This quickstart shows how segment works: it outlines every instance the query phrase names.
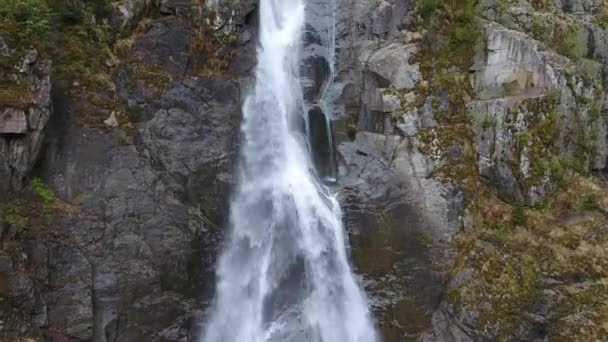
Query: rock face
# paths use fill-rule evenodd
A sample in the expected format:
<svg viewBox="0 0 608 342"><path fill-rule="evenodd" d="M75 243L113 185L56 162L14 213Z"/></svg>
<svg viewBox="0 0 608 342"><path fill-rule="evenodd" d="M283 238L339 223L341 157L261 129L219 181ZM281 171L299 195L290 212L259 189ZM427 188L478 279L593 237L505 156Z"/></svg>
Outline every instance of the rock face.
<svg viewBox="0 0 608 342"><path fill-rule="evenodd" d="M439 302L441 294L441 276L437 266L445 256L442 245L454 235L460 227L459 208L463 198L458 188L432 178L431 173L438 164L423 154L417 147L417 131L435 125L431 114L403 113L403 120L396 120L395 114L415 101L414 87L423 79L418 65L412 61L419 48L414 41L419 38L406 31L413 26L413 3L408 1L370 3L358 1L339 1L338 44L341 48L338 57L338 72L343 112L337 124L338 147L342 160L339 186L353 250L353 260L358 272L362 273L382 333L386 341L397 341L406 338L414 338L431 327L431 314Z"/></svg>
<svg viewBox="0 0 608 342"><path fill-rule="evenodd" d="M549 4L524 1L512 6L501 1L484 1L477 6L482 15L475 18L477 30L463 24L472 19L459 19L443 28L436 24L450 22L443 15L464 16L469 2L439 5L424 1L390 1L372 2L339 0L338 31L338 87L341 92L341 117L336 124L342 163L339 183L351 238L354 263L363 276L385 339L392 342L411 337L440 341L463 341L500 338L503 325L487 334L480 318L481 304L459 304L441 294L459 291L483 272L476 269L454 265L454 252L463 253L463 247L453 249L447 241L460 241L463 231L477 230L476 197L496 197L516 207L538 205L559 188L562 180L584 170L605 168L606 121L601 114L606 112L604 49L601 44L604 29L593 19L601 10L597 2ZM521 325L506 333L527 340L549 336L537 333L537 325ZM453 268L458 269L449 275L438 270ZM440 288L441 279L447 279L447 289ZM568 41L555 44L551 39ZM506 225L512 218L502 218ZM540 283L539 288L552 291ZM532 315L544 315L533 310Z"/></svg>
<svg viewBox="0 0 608 342"><path fill-rule="evenodd" d="M228 49L250 49L255 37L216 47L223 51L200 51L196 45L202 28L195 18L174 13L149 21L143 33L130 31L144 13L145 2L129 1L115 5L123 15L115 28L125 35L132 34L119 60L111 65L112 86L95 94L107 102L94 101L79 80L68 82L58 79L51 99L50 62L28 52L17 66L32 95L32 101L19 106L2 106L0 110L0 173L6 181L0 182L3 194L0 219L0 340L15 340L28 337L52 341L180 341L197 339L201 317L213 292L215 259L220 248L239 140L241 93L239 77L246 78L253 62L250 58L220 65L208 60L225 54ZM36 174L45 181L19 192L36 163ZM10 190L20 199L11 202L3 195ZM222 32L222 37L240 33L235 25L230 33ZM165 8L172 8L174 2L164 2ZM243 32L252 32L243 21ZM42 150L44 132L48 133Z"/></svg>
<svg viewBox="0 0 608 342"><path fill-rule="evenodd" d="M320 143L315 143L317 165L333 164L319 172L327 176L338 175L335 188L342 203L353 263L369 296L384 341L421 340L425 341L532 340L605 340L601 324L606 314L606 200L602 187L573 175L605 169L608 162L606 76L608 57L605 4L600 1L492 1L336 0L335 9L328 1L312 1L307 9L312 24L306 28L303 67L305 98ZM200 334L214 285L214 264L221 246L238 150L241 100L250 82L256 46L257 2L252 0L195 2L176 0L150 1L113 1L105 18L87 18L87 32L101 44L95 21L117 34L110 55L91 83L85 72L69 79L59 71L52 79L49 54L0 39L2 67L0 99L0 340L87 341L195 341ZM335 51L329 49L335 15Z"/></svg>
<svg viewBox="0 0 608 342"><path fill-rule="evenodd" d="M0 192L6 193L10 190L21 188L37 160L44 138L44 129L49 119L52 110L51 97L51 83L50 78L51 62L46 59L39 58L37 50L28 50L19 60L11 74L2 77L17 79L17 85L5 90L0 101L0 155L2 159L0 163L0 176L3 180L0 184ZM10 54L8 46L5 51ZM5 58L12 58L8 54Z"/></svg>
<svg viewBox="0 0 608 342"><path fill-rule="evenodd" d="M475 72L472 81L479 99L470 103L469 108L473 116L477 152L479 156L479 173L493 184L497 184L496 190L507 198L517 201L524 201L532 204L556 188L550 170L532 170L529 166L540 158L548 162L551 157L573 159L575 153L584 153L579 149L582 142L570 138L578 135L597 136L597 130L602 130L606 123L595 116L605 107L604 92L583 80L583 70L577 69L578 73L572 74L573 65L569 60L551 51L543 51L538 42L521 32L511 30L492 22L485 29L486 52L479 55L474 66ZM535 133L549 135L532 137L532 141L522 142L525 133L541 123L551 124L550 131ZM589 75L592 79L602 79L600 63L587 61L590 66ZM542 155L532 150L535 143L544 144ZM606 139L598 137L598 141L590 143L594 145ZM517 165L509 165L514 159ZM603 167L601 162L596 167ZM597 158L602 158L600 153Z"/></svg>
<svg viewBox="0 0 608 342"><path fill-rule="evenodd" d="M59 196L69 203L78 206L82 212L63 218L60 226L66 228L85 257L82 270L70 268L82 282L82 286L58 280L53 293L65 304L54 306L48 317L78 319L68 311L84 312L79 322L61 320L56 323L58 330L83 340L93 339L97 341L130 341L162 334L174 324L178 325L176 340L189 334L189 327L181 326L193 313L183 307L194 307L193 298L209 294L213 284L213 265L222 234L221 230L225 217L228 191L237 145L240 98L238 84L229 80L188 78L175 83L157 102L150 104L151 116L133 125L138 141L133 145L121 143L124 132L101 133L73 124L62 125L61 141L50 141L47 157L52 163L45 168L45 177ZM59 255L49 262L75 264L68 256ZM154 306L177 308L158 317ZM62 109L69 113L71 104L67 102Z"/></svg>

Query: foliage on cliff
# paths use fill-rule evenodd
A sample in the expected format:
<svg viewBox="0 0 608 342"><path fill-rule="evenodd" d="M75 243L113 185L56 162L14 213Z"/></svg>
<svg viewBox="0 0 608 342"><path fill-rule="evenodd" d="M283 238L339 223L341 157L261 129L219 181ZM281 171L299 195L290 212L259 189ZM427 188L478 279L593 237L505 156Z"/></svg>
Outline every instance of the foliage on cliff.
<svg viewBox="0 0 608 342"><path fill-rule="evenodd" d="M134 91L139 82L154 94L166 90L173 77L158 61L150 61L134 52L133 45L149 28L150 22L177 17L188 28L184 33L190 41L191 60L183 63L193 74L225 74L232 54L231 45L235 43L236 35L233 29L215 24L216 16L215 12L208 10L202 2L192 2L188 10L160 13L160 2L135 1L132 9L123 2L104 0L0 0L0 37L4 39L11 50L10 56L0 57L0 78L6 77L5 88L0 95L0 104L13 104L24 92L14 80L15 67L29 50L36 49L41 57L53 60L53 82L66 88L72 97L82 99L80 112L82 123L97 128L106 129L104 122L112 112L126 119L132 111L126 108L126 101L119 96L116 82L117 70L128 69L129 90ZM121 127L128 123L129 119L119 121Z"/></svg>
<svg viewBox="0 0 608 342"><path fill-rule="evenodd" d="M459 256L453 272L464 277L463 282L449 291L449 302L463 311L473 310L478 329L487 337L497 337L504 340L519 330L538 331L554 340L596 340L608 335L608 255L607 204L606 185L603 180L578 177L567 181L560 190L535 207L525 207L506 203L489 194L485 195L470 208L474 220L472 226L456 243Z"/></svg>
<svg viewBox="0 0 608 342"><path fill-rule="evenodd" d="M452 279L448 295L449 310L472 336L496 340L529 339L547 336L553 340L599 340L608 336L608 251L606 182L588 175L594 155L603 104L579 95L573 101L548 91L540 97L520 99L512 114L523 108L527 116L524 130L504 139L513 139L515 149L508 157L509 166L524 188L532 188L549 177L554 187L532 205L508 199L492 190L494 186L479 175L479 156L474 153L478 140L473 125L482 131L493 130L497 123L487 116L482 122L473 122L467 104L478 98L471 86L470 74L476 52L484 48L480 36L487 22L496 21L541 40L546 47L570 60L568 94L585 93L579 89L586 86L590 93L601 94L603 86L586 75L588 66L598 64L589 60L588 34L581 23L544 2L532 2L536 12L527 17L518 12L514 4L504 1L483 2L423 0L417 2L417 14L425 33L417 61L424 76L417 89L419 107L431 103L438 125L419 131L419 150L440 164L433 175L462 189L467 192L465 230L454 243L457 259L451 273ZM572 126L565 128L559 124L568 114L576 118ZM575 154L563 153L563 141L573 142ZM570 100L577 109L575 114L562 112ZM453 158L455 147L463 153ZM507 89L504 96L513 96Z"/></svg>

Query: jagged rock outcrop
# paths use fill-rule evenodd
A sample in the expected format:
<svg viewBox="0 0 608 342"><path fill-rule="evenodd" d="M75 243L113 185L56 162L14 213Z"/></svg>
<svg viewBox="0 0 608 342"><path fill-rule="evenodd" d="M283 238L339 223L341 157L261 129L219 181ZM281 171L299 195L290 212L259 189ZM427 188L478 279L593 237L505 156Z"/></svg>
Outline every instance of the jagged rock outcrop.
<svg viewBox="0 0 608 342"><path fill-rule="evenodd" d="M236 152L239 116L239 84L226 80L188 78L174 84L152 107L150 117L132 125L139 142L133 145L120 142L127 138L122 131L101 133L69 121L51 127L62 132L50 142L47 158L54 161L45 166L45 177L60 198L79 208L77 213L62 218L59 224L74 241L76 250L81 250L86 267L70 270L82 283L82 287L58 278L50 295L61 299L62 305L53 305L48 318L57 319L56 326L64 335L99 341L129 341L165 334L173 324L187 324L194 311L184 309L196 306L193 299L212 290L214 260L220 243L233 162ZM60 254L52 257L49 263L74 265L76 260ZM158 305L177 308L157 317L158 311L151 308ZM189 327L180 327L175 340L189 334ZM60 109L71 114L73 105L66 102ZM60 268L53 273L60 277L68 277ZM82 319L63 310L84 313Z"/></svg>
<svg viewBox="0 0 608 342"><path fill-rule="evenodd" d="M0 208L0 281L1 312L0 339L32 338L56 341L170 341L195 340L199 334L201 318L213 291L215 259L220 248L238 146L241 94L238 77L246 78L254 60L231 57L242 53L233 49L251 49L254 39L246 25L247 39L236 40L240 28L236 24L227 31L219 32L201 47L201 31L209 29L203 19L189 12L183 16L176 11L147 22L143 31L130 32L151 2L122 2L115 8L128 10L116 28L126 37L118 48L120 56L105 65L98 79L109 80L101 90L90 89L86 79L54 79L53 112L51 120L50 63L41 58L19 63L37 101L22 108L7 109L0 138L6 151L7 174L20 186L38 161L37 174L42 178L34 189L16 193L18 201L2 202ZM42 158L36 157L42 146L45 125L48 133ZM47 198L40 199L40 190Z"/></svg>
<svg viewBox="0 0 608 342"><path fill-rule="evenodd" d="M37 160L44 140L44 130L52 112L50 75L51 71L51 60L39 57L38 51L31 49L17 57L4 42L6 56L2 58L9 58L16 61L12 70L1 70L1 79L10 80L15 83L3 89L0 98L0 176L3 180L0 184L0 193L6 193L10 190L21 188Z"/></svg>
<svg viewBox="0 0 608 342"><path fill-rule="evenodd" d="M340 7L344 13L338 19L339 71L342 93L343 116L336 126L343 163L341 182L346 217L354 233L352 240L354 261L364 275L385 338L392 341L408 336L419 336L432 325L432 333L422 334L425 340L448 341L466 341L503 336L502 325L489 335L479 314L484 310L479 303L455 304L452 295L475 282L477 291L488 291L476 277L484 271L459 265L454 273L448 275L447 289L434 291L430 282L439 282L441 268L449 269L454 262L453 252L469 251L460 246L455 250L441 242L477 234L479 215L500 217L493 227L499 231L526 213L524 206L541 205L560 187L562 180L584 170L605 168L606 151L605 92L604 30L596 17L604 10L597 1L552 3L484 1L479 4L474 30L469 16L458 20L472 3L467 1L445 5L422 1L366 2L341 0ZM549 320L514 327L512 333L525 341L544 336L537 326L550 326ZM392 279L407 279L411 284L416 282L412 277L432 290L419 294L404 286L398 287ZM369 215L380 217L397 206L401 215L376 225ZM481 215L474 196L486 197L484 188L498 198L482 205ZM362 250L377 257L372 267L357 255ZM426 272L415 270L400 271L400 264L422 265ZM412 307L384 299L409 297ZM476 242L487 250L501 249L483 242ZM535 308L530 315L547 316ZM435 14L427 23L422 16ZM545 285L539 284L539 288L552 292ZM423 298L436 298L424 304ZM418 320L408 317L413 311Z"/></svg>
<svg viewBox="0 0 608 342"><path fill-rule="evenodd" d="M455 234L460 226L459 211L462 195L457 188L432 178L431 173L437 164L418 150L416 134L422 129L434 125L434 120L430 112L419 115L414 112L403 113L403 119L397 119L397 113L416 102L415 88L423 79L418 63L412 61L418 52L420 36L408 31L414 24L414 3L409 1L380 2L340 1L337 40L340 47L337 63L343 113L337 124L337 134L342 163L339 185L347 226L352 234L353 263L364 278L382 334L387 341L398 341L405 337L414 338L431 327L431 315L441 297L441 277L437 265L445 256L441 245Z"/></svg>
<svg viewBox="0 0 608 342"><path fill-rule="evenodd" d="M473 68L475 72L472 81L479 99L468 104L473 117L477 152L479 157L479 171L500 194L515 201L534 203L554 190L556 186L554 175L548 166L533 168L540 163L550 164L551 159L576 159L584 150L605 142L605 135L598 133L605 130L606 123L600 113L606 108L603 90L590 83L589 79L602 80L602 66L596 61L585 61L587 68L578 67L570 60L551 51L543 51L539 43L524 33L507 29L496 23L486 25L484 34L485 52L479 55ZM540 125L548 126L544 131L534 130ZM604 152L600 152L596 157L599 161ZM583 161L590 164L596 160Z"/></svg>

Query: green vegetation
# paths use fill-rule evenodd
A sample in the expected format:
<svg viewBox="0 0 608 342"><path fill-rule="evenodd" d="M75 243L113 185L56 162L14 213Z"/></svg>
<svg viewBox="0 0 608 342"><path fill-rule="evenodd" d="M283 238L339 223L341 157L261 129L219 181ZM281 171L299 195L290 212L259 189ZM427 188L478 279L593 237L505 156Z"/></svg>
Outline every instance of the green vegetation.
<svg viewBox="0 0 608 342"><path fill-rule="evenodd" d="M440 42L439 51L432 49L438 57L437 61L440 67L445 67L449 65L463 66L471 63L475 51L474 47L476 44L480 35L479 27L476 21L477 4L477 0L451 1L427 0L417 3L417 11L424 21L423 26L430 30L425 37L425 41L429 43ZM435 25L436 22L444 22L448 25ZM429 47L434 46L435 44L427 46Z"/></svg>
<svg viewBox="0 0 608 342"><path fill-rule="evenodd" d="M358 235L353 236L352 244L353 254L352 253L353 261L358 267L360 271L372 276L385 273L392 269L394 265L400 258L397 246L400 240L398 227L392 219L384 214L377 217L376 226Z"/></svg>
<svg viewBox="0 0 608 342"><path fill-rule="evenodd" d="M492 117L490 115L486 115L483 119L480 124L480 127L485 130L496 126L496 120Z"/></svg>
<svg viewBox="0 0 608 342"><path fill-rule="evenodd" d="M440 125L432 128L421 130L418 135L419 143L419 150L434 159L443 159L446 163L432 174L443 181L458 184L471 194L478 191L478 176L472 139L471 117L466 106L467 100L475 96L469 78L470 69L481 34L477 14L477 1L473 0L464 1L442 1L438 2L428 1L418 2L417 12L424 21L420 24L425 30L420 50L414 61L419 64L424 81L419 82L416 89L417 97L415 105L420 108L429 100L438 104L446 103L437 99L447 99L447 107L436 106L435 118ZM462 148L462 159L452 160L447 151L452 147ZM495 124L489 117L484 124L484 128L489 128Z"/></svg>
<svg viewBox="0 0 608 342"><path fill-rule="evenodd" d="M532 0L531 2L533 7L537 10L545 10L548 8L550 0Z"/></svg>
<svg viewBox="0 0 608 342"><path fill-rule="evenodd" d="M15 74L16 67L25 55L25 49L30 47L37 40L44 40L48 35L50 28L51 12L45 0L0 0L0 35L12 48L19 47L10 56L0 57L0 105L24 109L31 104L32 96L27 80Z"/></svg>
<svg viewBox="0 0 608 342"><path fill-rule="evenodd" d="M33 178L30 182L30 184L32 188L43 202L43 203L48 204L52 203L54 199L54 197L50 191L45 183L39 178Z"/></svg>
<svg viewBox="0 0 608 342"><path fill-rule="evenodd" d="M52 59L53 75L70 95L78 98L76 110L83 124L100 129L107 129L103 122L112 111L127 112L125 100L119 98L113 76L117 70L126 71L128 91L135 94L140 86L148 93L156 94L166 91L173 80L161 66L140 59L132 53L132 47L137 38L144 33L146 20L161 15L158 11L159 1L150 1L141 18L137 18L130 27L120 31L114 30L109 24L108 18L115 5L114 0L0 0L0 35L14 51L9 57L0 58L0 104L24 109L31 104L30 86L24 76L15 72L15 67L30 49L35 48L41 57ZM225 47L235 44L237 36L235 30L219 29L213 25L217 14L211 11L207 13L185 13L177 15L191 28L192 36L189 53L193 56L188 65L188 72L201 75L226 74L234 50ZM226 8L227 13L233 8Z"/></svg>
<svg viewBox="0 0 608 342"><path fill-rule="evenodd" d="M44 59L50 57L53 61L53 72L56 77L68 81L67 84L81 84L85 92L96 93L110 92L109 96L113 97L113 85L106 62L113 59L111 48L114 34L102 18L97 16L107 15L111 2L107 0L98 1L88 0L0 0L0 34L15 51L9 58L2 58L0 65L0 82L2 86L0 93L0 104L23 108L28 106L30 101L27 80L22 80L20 75L15 75L14 68L28 49L35 48Z"/></svg>
<svg viewBox="0 0 608 342"><path fill-rule="evenodd" d="M441 7L444 1L440 0L424 0L416 2L416 10L419 15L425 20L430 19Z"/></svg>
<svg viewBox="0 0 608 342"><path fill-rule="evenodd" d="M555 145L558 133L557 114L553 111L549 111L544 118L535 124L519 137L519 148L528 147L528 158L530 159L531 173L531 177L525 181L530 185L534 185L541 179L546 176L550 170L551 162L556 147ZM538 115L542 113L533 113Z"/></svg>
<svg viewBox="0 0 608 342"><path fill-rule="evenodd" d="M533 37L540 40L543 39L548 29L545 18L541 16L536 16L533 18L532 25L532 33Z"/></svg>
<svg viewBox="0 0 608 342"><path fill-rule="evenodd" d="M431 236L427 233L423 231L419 231L417 235L417 239L419 243L427 247L428 247L432 246L433 242L433 240Z"/></svg>
<svg viewBox="0 0 608 342"><path fill-rule="evenodd" d="M4 82L0 82L1 87L0 90L0 106L8 106L16 108L25 109L33 102L31 91L27 85L20 82L16 82L8 85Z"/></svg>
<svg viewBox="0 0 608 342"><path fill-rule="evenodd" d="M575 171L582 173L586 162L591 156L587 152L576 155L576 159L568 159L559 155L560 147L558 145L560 140L559 117L557 113L558 96L548 95L543 98L536 98L523 101L514 112L524 111L528 128L516 137L516 145L513 151L506 157L516 177L527 188L534 186L547 179L559 183L567 175ZM529 173L520 172L523 158L527 158L529 165ZM509 120L514 121L514 117Z"/></svg>
<svg viewBox="0 0 608 342"><path fill-rule="evenodd" d="M527 326L536 324L531 318L538 303L544 303L553 316L550 323L555 329L548 338L552 340L594 340L608 333L608 327L605 323L608 316L608 284L605 280L608 275L608 234L603 227L607 218L604 209L608 202L608 197L597 181L578 177L567 182L560 191L542 201L544 205L530 208L518 205L512 206L490 195L486 195L472 203L470 208L474 222L472 229L468 230L455 244L459 256L454 274L464 269L471 269L475 272L466 283L450 291L448 297L451 302L465 308L470 307L480 312L477 322L480 331L484 332L489 339L503 340L510 336L522 325Z"/></svg>
<svg viewBox="0 0 608 342"><path fill-rule="evenodd" d="M20 28L19 35L22 38L26 36L37 35L42 35L48 32L50 28L50 22L51 10L45 0L0 0L0 17L6 20L12 20L16 27Z"/></svg>
<svg viewBox="0 0 608 342"><path fill-rule="evenodd" d="M512 217L511 223L515 226L520 226L525 224L526 222L526 217L525 208L524 204L520 202L515 202L517 203L513 204Z"/></svg>
<svg viewBox="0 0 608 342"><path fill-rule="evenodd" d="M579 60L587 55L587 37L585 31L581 28L575 25L571 25L568 27L559 29L554 37L554 44L559 53L574 60Z"/></svg>
<svg viewBox="0 0 608 342"><path fill-rule="evenodd" d="M596 16L594 21L601 27L604 29L607 29L608 27L608 7L605 6L602 12L597 16Z"/></svg>
<svg viewBox="0 0 608 342"><path fill-rule="evenodd" d="M16 201L10 204L0 205L0 217L2 221L12 227L21 229L25 227L27 220L23 212L23 207L20 201Z"/></svg>
<svg viewBox="0 0 608 342"><path fill-rule="evenodd" d="M541 197L532 204L530 199L509 203L489 191L479 176L473 147L471 121L465 103L475 95L468 78L480 32L477 26L475 1L427 1L417 2L417 11L425 31L419 54L414 61L419 63L423 78L416 90L418 97L415 106L432 104L438 126L419 131L417 147L430 158L442 160L443 165L433 172L432 176L465 189L472 225L454 244L459 256L453 274L472 269L475 274L463 285L449 291L448 296L455 308L468 309L480 313L474 324L483 335L480 339L507 340L523 326L531 330L538 326L532 308L555 303L549 310L556 313L548 325L557 327L550 340L594 340L608 335L608 267L608 235L605 230L607 197L597 183L577 175L585 175L595 147L597 118L601 116L601 105L596 104L594 93L581 94L577 99L576 122L566 127L560 121L560 99L558 94L524 100L518 107L511 109L504 124L515 129L522 114L527 128L523 132L514 130L515 149L505 156L520 186L526 190L540 185L541 192L558 190L556 194ZM599 73L594 63L586 61L587 49L586 33L578 26L557 27L542 13L532 17L531 34L541 41L549 38L553 47L560 53L579 63L585 84L601 93L602 86L596 87L594 80ZM496 126L491 117L477 116L475 124L485 130ZM503 84L506 94L516 95L522 91L518 82ZM453 145L462 149L463 160L451 160L448 151ZM578 150L570 156L563 155L562 143L574 144ZM540 0L532 3L536 10L548 10L550 1ZM555 293L555 297L547 298L547 293ZM530 165L526 172L521 165ZM546 279L554 282L547 286Z"/></svg>

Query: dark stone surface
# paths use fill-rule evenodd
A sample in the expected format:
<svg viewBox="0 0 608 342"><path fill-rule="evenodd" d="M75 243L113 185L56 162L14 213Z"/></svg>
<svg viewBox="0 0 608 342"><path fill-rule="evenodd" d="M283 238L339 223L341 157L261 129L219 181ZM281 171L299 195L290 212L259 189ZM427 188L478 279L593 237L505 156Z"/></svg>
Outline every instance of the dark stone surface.
<svg viewBox="0 0 608 342"><path fill-rule="evenodd" d="M110 341L112 336L121 341L146 340L159 331L168 327L187 313L183 308L157 317L157 312L146 306L159 306L159 300L169 300L176 309L198 298L208 298L213 282L213 269L227 209L228 191L231 180L232 165L238 146L237 141L240 112L239 84L229 80L188 78L176 84L153 105L159 108L148 120L135 124L136 145L120 145L121 132L102 133L81 126L68 120L60 139L50 140L44 171L51 186L63 199L79 207L82 212L78 216L65 218L60 226L74 238L87 261L86 277L78 275L79 282L59 289L58 296L64 304L57 304L49 311L50 319L60 319L57 324L61 331L77 330L68 334L85 340L94 332L96 341ZM62 255L67 251L59 247L57 256L51 255L51 265L64 261L72 265L79 264ZM66 315L66 310L83 312L82 317L90 326L80 328L79 321L64 321L62 317L78 320L80 316ZM72 272L58 268L59 283ZM71 113L69 104L65 108L67 116ZM94 321L92 315L91 304L95 307ZM144 325L153 320L154 326Z"/></svg>
<svg viewBox="0 0 608 342"><path fill-rule="evenodd" d="M181 341L195 338L197 318L210 300L214 285L214 265L221 243L238 144L241 97L240 83L227 76L199 77L189 74L191 28L186 20L175 18L159 18L146 24L143 34L137 36L125 63L144 63L154 66L154 72L168 77L162 87L148 89L140 82L134 90L130 85L135 75L128 69L118 65L113 76L120 98L129 108L129 121L117 127L90 126L84 120L83 108L104 113L89 102L84 93L73 92L64 84L58 83L53 96L54 112L47 128L49 133L43 155L36 172L49 187L56 198L53 204L52 222L42 224L49 233L35 232L29 237L36 248L29 248L26 236L0 219L0 243L16 243L15 255L24 255L25 260L15 260L0 247L0 297L10 300L9 306L0 305L0 311L11 310L0 325L0 341L5 337L41 336L45 341ZM41 108L50 113L50 85L48 73L38 72L38 63L32 63L32 70L43 77L48 105L38 103ZM252 64L250 60L237 62L237 73L231 76L247 77ZM254 50L254 36L240 41L236 54ZM33 145L23 158L30 169L39 159ZM32 130L42 130L47 121L31 120ZM20 179L29 173L24 169ZM51 65L43 61L39 65Z"/></svg>
<svg viewBox="0 0 608 342"><path fill-rule="evenodd" d="M182 78L185 74L189 65L192 29L188 23L180 18L170 17L169 18L153 21L146 25L144 34L135 43L133 47L133 52L136 57L148 63L152 63L160 66L175 78Z"/></svg>

